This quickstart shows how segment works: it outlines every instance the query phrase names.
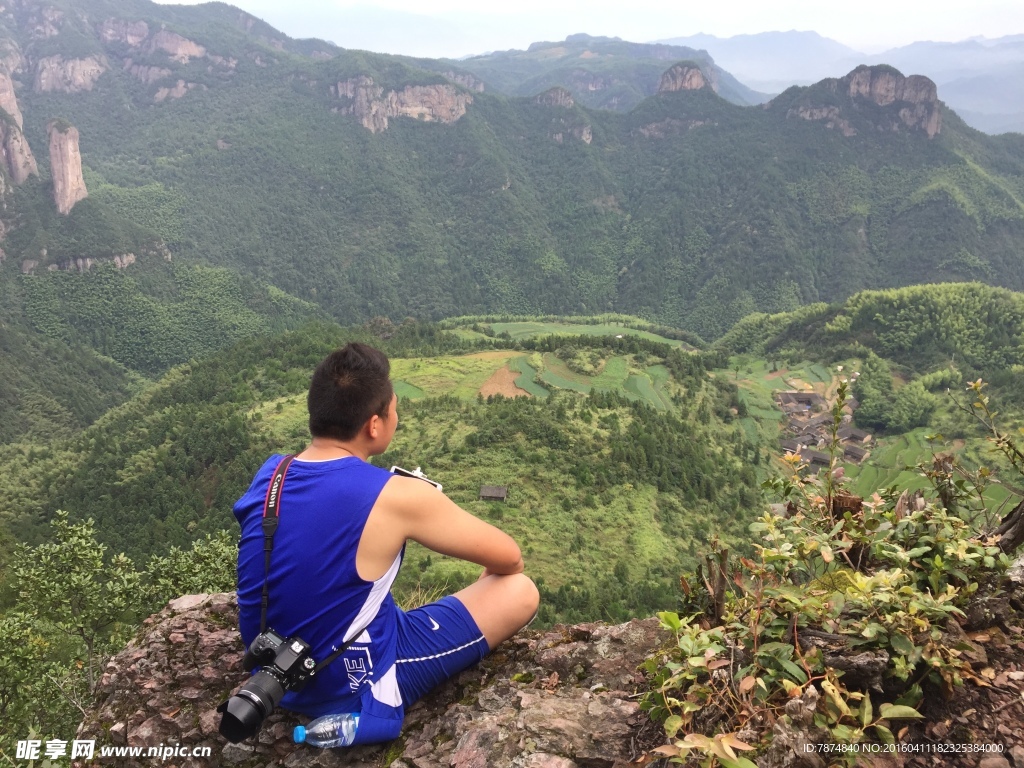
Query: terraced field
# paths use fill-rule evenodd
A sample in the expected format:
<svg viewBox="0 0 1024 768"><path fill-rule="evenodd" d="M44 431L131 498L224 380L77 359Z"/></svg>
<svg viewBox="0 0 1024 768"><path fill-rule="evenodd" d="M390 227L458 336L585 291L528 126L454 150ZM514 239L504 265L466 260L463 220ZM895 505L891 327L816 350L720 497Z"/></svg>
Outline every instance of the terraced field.
<svg viewBox="0 0 1024 768"><path fill-rule="evenodd" d="M510 350L491 350L470 355L429 358L396 358L391 361L392 377L400 397L406 392L412 398L450 394L463 399L475 398L483 385L496 371L508 363L510 359L520 353Z"/></svg>
<svg viewBox="0 0 1024 768"><path fill-rule="evenodd" d="M515 384L520 388L524 390L534 397L548 397L549 391L535 382L537 370L530 365L526 356L521 356L513 359L508 365L512 370L520 372L520 376L515 379Z"/></svg>
<svg viewBox="0 0 1024 768"><path fill-rule="evenodd" d="M524 321L520 322L492 323L489 325L495 334L507 333L514 339L534 338L552 335L616 336L623 335L634 336L671 345L675 347L688 347L681 341L669 339L648 331L615 324L600 324L596 325L552 322L537 322ZM465 338L474 338L481 335L471 331L464 331L474 336L466 336L460 333Z"/></svg>

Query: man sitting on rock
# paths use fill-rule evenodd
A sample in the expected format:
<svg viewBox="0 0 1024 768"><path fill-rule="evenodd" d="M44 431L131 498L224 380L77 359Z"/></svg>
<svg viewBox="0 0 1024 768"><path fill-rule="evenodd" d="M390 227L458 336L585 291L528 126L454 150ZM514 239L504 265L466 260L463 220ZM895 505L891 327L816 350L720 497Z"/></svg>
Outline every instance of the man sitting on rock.
<svg viewBox="0 0 1024 768"><path fill-rule="evenodd" d="M460 508L435 487L419 479L394 475L367 462L387 449L398 425L397 398L389 378L390 366L386 355L364 344L351 343L329 355L315 370L308 395L310 443L289 465L280 491L279 516L269 570L269 597L266 626L286 636L298 636L312 646L312 657L320 662L350 639L348 650L316 674L300 692L288 691L280 702L282 707L314 717L341 712L360 712L355 744L391 740L400 734L405 707L448 678L469 667L528 623L538 608L539 594L525 573L520 549L511 537ZM265 576L262 518L270 481L284 456L274 454L258 471L250 487L233 508L242 530L238 566L238 596L241 636L247 647L260 631L261 598ZM397 608L390 592L409 538L436 552L480 564L484 569L477 582L454 594L407 612Z"/></svg>

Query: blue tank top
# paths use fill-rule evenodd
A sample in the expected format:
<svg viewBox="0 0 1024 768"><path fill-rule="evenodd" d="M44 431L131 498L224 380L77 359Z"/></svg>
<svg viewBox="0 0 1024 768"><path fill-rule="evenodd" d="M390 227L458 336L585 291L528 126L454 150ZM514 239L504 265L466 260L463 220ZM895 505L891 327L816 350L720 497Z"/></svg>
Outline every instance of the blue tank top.
<svg viewBox="0 0 1024 768"><path fill-rule="evenodd" d="M396 737L404 712L395 674L396 642L396 608L390 590L401 564L404 548L385 575L373 582L362 579L356 570L356 552L366 520L390 474L353 456L322 462L293 461L286 474L280 496L279 521L271 557L267 626L286 636L298 636L311 645L313 658L321 662L345 641L355 638L348 650L311 679L300 692L287 692L280 703L284 708L314 716L336 712L363 712L383 719L374 726L370 716L361 720L356 743ZM265 572L262 518L269 481L283 456L275 454L260 468L247 492L233 506L241 528L238 563L238 594L240 633L247 648L259 632L261 596ZM382 727L394 735L377 732Z"/></svg>

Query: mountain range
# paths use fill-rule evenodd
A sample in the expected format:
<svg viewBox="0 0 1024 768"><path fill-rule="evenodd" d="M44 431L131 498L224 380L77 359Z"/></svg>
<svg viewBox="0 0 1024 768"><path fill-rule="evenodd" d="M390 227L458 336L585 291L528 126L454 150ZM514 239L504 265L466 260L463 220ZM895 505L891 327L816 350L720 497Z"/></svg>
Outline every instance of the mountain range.
<svg viewBox="0 0 1024 768"><path fill-rule="evenodd" d="M378 315L432 319L466 313L588 313L620 310L715 339L752 311L788 311L808 302L841 299L860 289L942 280L977 280L1024 289L1024 137L981 135L940 102L933 81L876 65L784 92L763 106L752 106L732 76L701 52L582 37L473 62L415 59L340 49L322 40L294 40L229 5L165 6L142 0L18 0L0 14L3 169L2 316L14 350L51 344L114 361L128 373L150 376L242 338L295 326L313 317L356 323ZM635 107L621 113L585 106L604 92L562 80L561 72L602 72ZM67 424L90 417L43 381L35 424L56 406ZM31 381L25 357L11 352L11 367ZM651 61L661 70L652 86Z"/></svg>
<svg viewBox="0 0 1024 768"><path fill-rule="evenodd" d="M937 83L942 99L971 126L989 133L1024 132L1024 36L1018 34L989 39L977 38L954 42L921 41L875 54L865 54L812 31L765 32L724 38L704 34L667 39L660 42L705 50L722 66L753 89L776 94L792 85L807 85L826 77L837 77L862 64L887 64L904 71L925 75Z"/></svg>

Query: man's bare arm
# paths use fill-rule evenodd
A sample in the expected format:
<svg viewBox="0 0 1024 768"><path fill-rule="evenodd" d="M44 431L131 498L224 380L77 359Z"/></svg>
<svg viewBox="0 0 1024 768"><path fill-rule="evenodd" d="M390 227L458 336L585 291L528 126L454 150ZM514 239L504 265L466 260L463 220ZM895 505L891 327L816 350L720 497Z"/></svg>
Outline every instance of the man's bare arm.
<svg viewBox="0 0 1024 768"><path fill-rule="evenodd" d="M507 575L521 572L524 567L520 548L512 538L499 529L465 511L432 486L414 478L395 477L388 482L381 494L381 500L385 502L391 513L390 517L403 529L405 536L438 553L455 557L484 566L485 573Z"/></svg>

